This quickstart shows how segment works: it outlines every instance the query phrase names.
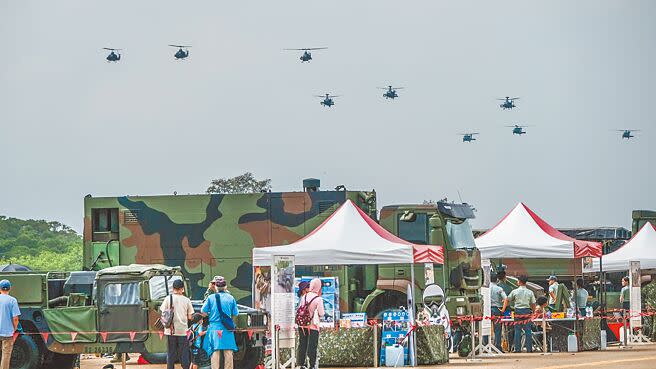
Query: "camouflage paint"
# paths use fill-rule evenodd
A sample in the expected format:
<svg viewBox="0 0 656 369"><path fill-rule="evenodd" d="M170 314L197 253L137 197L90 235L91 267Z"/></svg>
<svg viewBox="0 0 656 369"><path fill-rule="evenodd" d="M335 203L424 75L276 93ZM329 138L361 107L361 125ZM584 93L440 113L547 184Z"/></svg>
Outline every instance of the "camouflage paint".
<svg viewBox="0 0 656 369"><path fill-rule="evenodd" d="M343 203L349 198L375 218L376 214L375 192L341 191L320 191L316 192L302 192L163 196L85 197L84 269L101 269L111 265L103 261L94 264L100 253L109 254L113 265L142 264L162 264L181 267L186 277L190 280L192 297L201 299L213 275L223 275L229 282L229 289L241 305L251 305L252 268L251 260L253 247L263 247L292 243L312 231ZM93 209L118 209L118 235L114 241L93 241Z"/></svg>

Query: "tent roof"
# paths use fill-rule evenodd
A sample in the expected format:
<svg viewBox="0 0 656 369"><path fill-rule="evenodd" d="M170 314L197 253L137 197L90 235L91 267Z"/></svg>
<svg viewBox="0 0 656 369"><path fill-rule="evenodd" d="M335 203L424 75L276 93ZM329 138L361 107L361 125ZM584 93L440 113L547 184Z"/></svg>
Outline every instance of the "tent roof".
<svg viewBox="0 0 656 369"><path fill-rule="evenodd" d="M629 261L641 261L640 269L656 269L656 230L652 224L648 222L628 241L621 247L613 252L603 256L603 271L613 272L618 271L625 271L629 270ZM599 271L599 260L593 260L593 264L592 268L583 270L586 272L594 272Z"/></svg>
<svg viewBox="0 0 656 369"><path fill-rule="evenodd" d="M601 256L601 248L602 244L598 242L582 241L574 239L560 232L547 223L524 204L520 202L494 227L476 239L476 246L480 249L482 258L570 258L588 256Z"/></svg>
<svg viewBox="0 0 656 369"><path fill-rule="evenodd" d="M372 264L398 264L420 262L426 262L443 263L443 248L439 246L415 245L397 237L386 230L367 215L349 199L318 227L303 238L291 244L278 246L253 248L253 266L271 265L273 255L294 255L296 265L349 265Z"/></svg>

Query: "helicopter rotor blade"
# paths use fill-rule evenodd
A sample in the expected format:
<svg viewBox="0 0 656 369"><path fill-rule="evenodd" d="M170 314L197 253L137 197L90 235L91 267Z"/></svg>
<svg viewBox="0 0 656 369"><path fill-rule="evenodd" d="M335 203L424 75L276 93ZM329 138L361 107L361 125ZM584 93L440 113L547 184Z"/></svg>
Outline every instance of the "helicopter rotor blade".
<svg viewBox="0 0 656 369"><path fill-rule="evenodd" d="M170 44L167 46L182 48L189 48L193 46L185 45L176 45Z"/></svg>
<svg viewBox="0 0 656 369"><path fill-rule="evenodd" d="M106 50L115 51L122 51L122 49L110 48L103 47L102 49Z"/></svg>
<svg viewBox="0 0 656 369"><path fill-rule="evenodd" d="M318 48L286 48L282 50L291 51L305 51L318 50L327 49L327 47L322 47Z"/></svg>

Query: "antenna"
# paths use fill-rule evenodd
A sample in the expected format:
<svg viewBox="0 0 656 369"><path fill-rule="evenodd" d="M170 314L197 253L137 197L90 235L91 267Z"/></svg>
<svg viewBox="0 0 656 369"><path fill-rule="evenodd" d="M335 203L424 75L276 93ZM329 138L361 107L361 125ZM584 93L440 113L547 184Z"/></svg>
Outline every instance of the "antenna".
<svg viewBox="0 0 656 369"><path fill-rule="evenodd" d="M460 203L463 203L463 201L459 190L457 190L458 195L459 197Z"/></svg>

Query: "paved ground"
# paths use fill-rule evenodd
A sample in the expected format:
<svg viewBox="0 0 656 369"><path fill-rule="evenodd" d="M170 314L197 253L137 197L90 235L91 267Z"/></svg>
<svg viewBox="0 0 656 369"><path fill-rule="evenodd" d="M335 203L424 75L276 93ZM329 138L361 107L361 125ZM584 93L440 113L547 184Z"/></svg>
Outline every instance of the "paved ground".
<svg viewBox="0 0 656 369"><path fill-rule="evenodd" d="M485 368L492 369L613 369L617 368L644 369L651 369L656 368L656 344L634 346L629 349L622 349L618 347L612 347L605 351L594 351L571 354L565 353L557 353L549 355L533 354L508 354L492 358L485 358L475 362L469 362L465 359L453 357L450 364L426 368L455 369ZM82 360L81 369L101 369L110 359L86 358ZM141 368L146 369L164 369L166 365L137 365L134 357L129 363L127 367L131 369ZM249 368L237 368L241 369L251 369ZM120 368L120 364L115 367Z"/></svg>

